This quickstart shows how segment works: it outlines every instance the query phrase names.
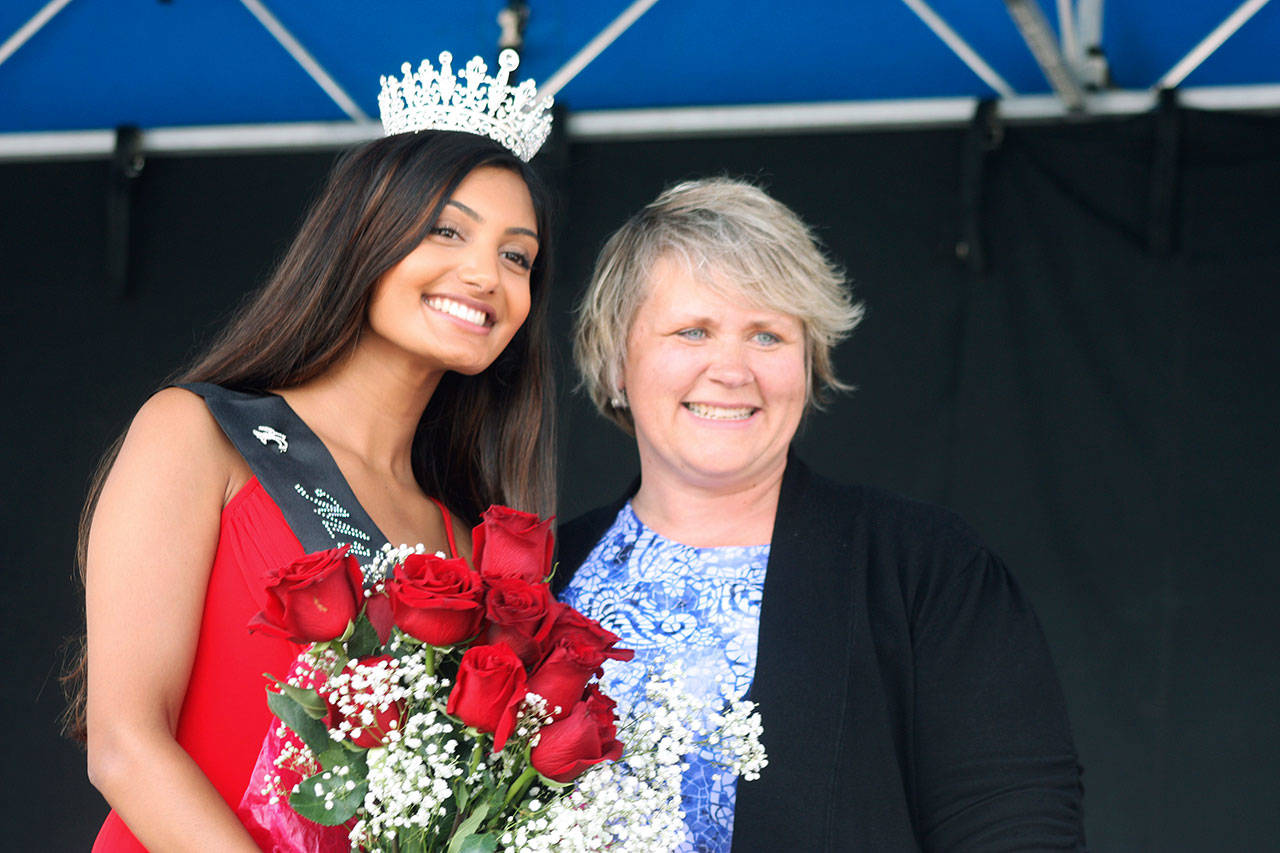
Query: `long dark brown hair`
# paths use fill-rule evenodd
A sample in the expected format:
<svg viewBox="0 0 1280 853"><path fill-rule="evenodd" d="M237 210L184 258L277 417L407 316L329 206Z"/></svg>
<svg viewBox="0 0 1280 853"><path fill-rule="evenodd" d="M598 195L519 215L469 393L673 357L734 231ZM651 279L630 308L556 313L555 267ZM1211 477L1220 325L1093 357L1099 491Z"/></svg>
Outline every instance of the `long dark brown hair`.
<svg viewBox="0 0 1280 853"><path fill-rule="evenodd" d="M418 425L412 448L412 469L421 488L473 525L490 504L499 503L548 516L554 512L555 482L553 385L546 322L550 274L551 202L537 174L505 148L484 137L458 132L426 132L385 137L350 151L336 164L293 242L267 283L244 303L206 351L166 383L211 382L239 391L258 392L295 387L325 372L355 349L372 290L380 277L426 239L441 210L463 179L479 166L508 168L523 179L532 197L540 245L531 273L531 308L526 321L491 367L472 377L449 372L440 381ZM74 739L85 740L86 649L82 640L62 679L69 698L63 730ZM80 521L77 561L83 583L88 533L98 499L123 440L121 435L106 453L92 480Z"/></svg>

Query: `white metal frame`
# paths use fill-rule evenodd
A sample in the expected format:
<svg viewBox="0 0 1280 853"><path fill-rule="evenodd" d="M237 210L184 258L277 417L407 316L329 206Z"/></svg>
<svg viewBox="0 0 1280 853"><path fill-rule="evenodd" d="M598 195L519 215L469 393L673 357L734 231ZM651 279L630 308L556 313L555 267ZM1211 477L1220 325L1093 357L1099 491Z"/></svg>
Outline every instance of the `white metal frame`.
<svg viewBox="0 0 1280 853"><path fill-rule="evenodd" d="M1262 8L1267 4L1270 0L1247 0L1157 81L1153 88L1158 89L1175 88Z"/></svg>
<svg viewBox="0 0 1280 853"><path fill-rule="evenodd" d="M1067 62L1077 69L1083 60L1084 50L1077 27L1076 14L1072 5L1072 0L1056 0L1056 9L1061 40L1061 50Z"/></svg>
<svg viewBox="0 0 1280 853"><path fill-rule="evenodd" d="M979 99L970 97L924 99L585 111L568 115L567 136L573 141L606 141L792 133L870 131L891 129L961 126L970 121ZM378 122L337 122L161 128L142 131L142 147L148 155L209 154L334 149L377 138L382 132ZM114 130L60 132L0 134L0 161L108 158L114 149ZM1280 84L1272 85L1190 88L1179 91L1179 103L1201 110L1280 111ZM998 116L1008 123L1030 123L1075 117L1056 95L1026 95L997 101ZM1154 90L1130 90L1086 94L1086 114L1092 118L1138 115L1153 109L1158 97Z"/></svg>
<svg viewBox="0 0 1280 853"><path fill-rule="evenodd" d="M570 139L595 141L782 133L831 132L963 125L971 119L979 99L971 97L925 99L662 108L578 112L568 116L567 133ZM340 148L378 137L382 131L259 0L240 1L353 121L156 128L142 131L142 149L149 154L204 154ZM901 0L984 81L1003 96L996 106L1001 119L1011 122L1051 121L1076 115L1070 98L1051 95L1019 95L923 0ZM1097 117L1141 114L1155 107L1158 89L1177 85L1270 0L1246 0L1149 90L1083 93L1081 106L1086 114ZM114 129L80 131L0 134L0 160L96 159L111 156L115 143ZM1088 62L1087 51L1101 42L1103 0L1056 0L1062 41L1060 56L1079 78ZM1179 102L1192 108L1280 112L1280 83L1248 86L1190 88L1179 91ZM543 93L555 94L658 0L634 0L615 20L544 83ZM72 0L52 0L0 46L2 64Z"/></svg>
<svg viewBox="0 0 1280 853"><path fill-rule="evenodd" d="M655 4L658 0L635 0L617 16L617 17L552 75L543 82L539 89L539 99L551 98L555 95L628 28Z"/></svg>
<svg viewBox="0 0 1280 853"><path fill-rule="evenodd" d="M1062 35L1061 48L1036 0L1005 0L1005 4L1019 32L1049 83L1068 110L1075 111L1082 110L1085 104L1084 92L1077 78L1075 69L1063 55L1068 52L1068 41L1074 46L1074 24L1069 0L1059 0L1058 7L1060 22L1066 21L1060 27Z"/></svg>
<svg viewBox="0 0 1280 853"><path fill-rule="evenodd" d="M940 39L980 78L1004 98L1016 97L1017 93L1009 83L1000 75L939 15L923 0L902 0L929 28Z"/></svg>
<svg viewBox="0 0 1280 853"><path fill-rule="evenodd" d="M247 9L306 72L321 89L355 122L369 122L369 118L351 97L310 53L260 0L240 0Z"/></svg>
<svg viewBox="0 0 1280 853"><path fill-rule="evenodd" d="M6 61L19 49L37 33L72 0L49 0L37 13L0 45L0 66Z"/></svg>

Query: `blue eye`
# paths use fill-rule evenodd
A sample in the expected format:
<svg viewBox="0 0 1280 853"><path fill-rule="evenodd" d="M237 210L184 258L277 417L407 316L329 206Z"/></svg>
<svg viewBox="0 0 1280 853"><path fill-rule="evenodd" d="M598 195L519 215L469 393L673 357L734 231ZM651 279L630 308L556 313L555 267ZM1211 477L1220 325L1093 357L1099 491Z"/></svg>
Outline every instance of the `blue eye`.
<svg viewBox="0 0 1280 853"><path fill-rule="evenodd" d="M771 346L782 342L782 339L777 335L771 332L764 331L760 331L753 336L755 341L762 345Z"/></svg>
<svg viewBox="0 0 1280 853"><path fill-rule="evenodd" d="M675 334L689 340L701 340L705 339L707 334L705 329L695 327L681 330Z"/></svg>

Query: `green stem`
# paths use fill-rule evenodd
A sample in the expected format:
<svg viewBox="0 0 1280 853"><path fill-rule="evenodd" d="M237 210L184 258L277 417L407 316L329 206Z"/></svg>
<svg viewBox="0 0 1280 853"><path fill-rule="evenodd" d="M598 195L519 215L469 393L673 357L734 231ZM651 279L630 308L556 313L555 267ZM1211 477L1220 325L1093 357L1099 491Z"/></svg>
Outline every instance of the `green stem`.
<svg viewBox="0 0 1280 853"><path fill-rule="evenodd" d="M507 794L504 801L504 806L509 805L515 800L522 796L532 783L533 779L537 776L537 772L530 764L522 773L512 785Z"/></svg>
<svg viewBox="0 0 1280 853"><path fill-rule="evenodd" d="M435 648L429 644L424 644L425 656L425 665L428 676L434 676L436 668L436 652Z"/></svg>
<svg viewBox="0 0 1280 853"><path fill-rule="evenodd" d="M472 776L476 771L483 756L483 740L478 740L472 752L469 763L469 769L468 776Z"/></svg>

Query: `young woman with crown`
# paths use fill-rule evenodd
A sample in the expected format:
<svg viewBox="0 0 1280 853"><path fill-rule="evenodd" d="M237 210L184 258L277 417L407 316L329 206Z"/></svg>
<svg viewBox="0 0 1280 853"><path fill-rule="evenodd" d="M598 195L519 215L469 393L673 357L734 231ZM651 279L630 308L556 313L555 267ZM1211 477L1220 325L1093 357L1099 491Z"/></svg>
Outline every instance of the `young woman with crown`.
<svg viewBox="0 0 1280 853"><path fill-rule="evenodd" d="M245 628L263 605L263 576L307 552L348 544L355 555L369 555L385 542L423 542L428 549L469 556L468 528L492 502L549 515L554 487L551 385L544 319L548 293L550 203L526 161L548 136L548 102L536 102L531 82L506 86L516 55L507 52L494 79L477 58L456 82L444 53L439 73L426 64L402 80L384 78L381 105L388 136L349 152L337 165L276 272L204 354L143 406L102 465L83 514L79 555L86 587L87 653L69 679L79 687L69 717L72 732L87 740L89 775L112 807L93 850L258 850L237 809L272 718L263 697L263 672L285 673L299 650L296 644Z"/></svg>

